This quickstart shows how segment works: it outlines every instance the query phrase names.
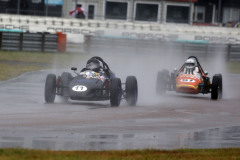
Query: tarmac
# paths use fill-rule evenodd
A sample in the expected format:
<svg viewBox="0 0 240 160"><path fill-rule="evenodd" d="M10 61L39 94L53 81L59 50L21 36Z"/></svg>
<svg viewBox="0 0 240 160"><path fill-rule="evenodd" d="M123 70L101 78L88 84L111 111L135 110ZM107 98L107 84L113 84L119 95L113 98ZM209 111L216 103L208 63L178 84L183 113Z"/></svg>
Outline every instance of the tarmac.
<svg viewBox="0 0 240 160"><path fill-rule="evenodd" d="M44 85L47 74L52 72L48 70L27 73L11 80L0 82L0 148L22 148L52 150L115 150L138 149L160 149L199 148L217 148L240 147L240 87L240 74L224 74L229 79L224 81L223 99L215 101L211 100L210 94L202 95L187 95L170 92L163 96L144 94L143 90L140 86L138 106L129 106L122 100L120 107L111 107L109 101L99 102L73 101L63 104L57 98L55 104L46 104L44 100ZM143 84L140 79L139 85Z"/></svg>

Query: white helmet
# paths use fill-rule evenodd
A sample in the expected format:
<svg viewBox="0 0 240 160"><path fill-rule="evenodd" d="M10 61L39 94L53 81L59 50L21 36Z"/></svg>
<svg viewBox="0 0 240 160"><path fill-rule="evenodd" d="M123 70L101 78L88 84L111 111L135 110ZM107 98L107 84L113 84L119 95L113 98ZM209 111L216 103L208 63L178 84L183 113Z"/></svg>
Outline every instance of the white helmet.
<svg viewBox="0 0 240 160"><path fill-rule="evenodd" d="M195 59L191 58L190 58L186 60L185 65L185 74L193 74L193 72L195 69Z"/></svg>
<svg viewBox="0 0 240 160"><path fill-rule="evenodd" d="M187 59L185 63L185 67L188 69L192 69L195 68L195 59L191 58L189 59Z"/></svg>

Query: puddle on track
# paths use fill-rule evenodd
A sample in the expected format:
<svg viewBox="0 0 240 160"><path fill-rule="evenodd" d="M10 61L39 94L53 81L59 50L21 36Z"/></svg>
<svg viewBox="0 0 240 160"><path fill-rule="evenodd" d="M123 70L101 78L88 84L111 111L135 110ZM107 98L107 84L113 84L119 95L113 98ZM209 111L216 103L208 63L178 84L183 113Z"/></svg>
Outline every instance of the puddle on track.
<svg viewBox="0 0 240 160"><path fill-rule="evenodd" d="M240 126L233 126L235 127L218 128L208 129L200 131L192 132L183 132L179 133L171 132L166 132L137 134L90 134L88 135L84 134L74 135L66 137L12 137L4 136L0 137L0 148L28 148L33 149L56 150L114 150L137 149L168 149L191 148L219 148L240 147Z"/></svg>

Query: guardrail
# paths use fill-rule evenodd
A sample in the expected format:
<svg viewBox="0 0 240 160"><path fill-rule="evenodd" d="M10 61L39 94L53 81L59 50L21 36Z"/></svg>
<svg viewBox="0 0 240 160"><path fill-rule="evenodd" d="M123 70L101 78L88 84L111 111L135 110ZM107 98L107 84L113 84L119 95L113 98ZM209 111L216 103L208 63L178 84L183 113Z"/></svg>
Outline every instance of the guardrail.
<svg viewBox="0 0 240 160"><path fill-rule="evenodd" d="M27 33L22 33L10 31L0 31L0 50L11 51L21 51L40 52L65 52L66 48L66 35L61 33L52 34L48 33L31 33L25 32Z"/></svg>
<svg viewBox="0 0 240 160"><path fill-rule="evenodd" d="M14 23L14 24L18 23L22 25L39 25L37 24L44 25L50 25L53 27L82 27L97 28L120 29L133 30L156 31L165 31L184 32L188 33L192 32L197 33L205 33L222 34L229 33L233 32L240 35L240 31L234 28L227 28L208 26L193 26L186 24L176 24L172 23L166 24L162 24L150 22L131 22L119 20L93 20L69 18L46 17L40 16L36 16L16 15L0 14L0 22L5 23Z"/></svg>

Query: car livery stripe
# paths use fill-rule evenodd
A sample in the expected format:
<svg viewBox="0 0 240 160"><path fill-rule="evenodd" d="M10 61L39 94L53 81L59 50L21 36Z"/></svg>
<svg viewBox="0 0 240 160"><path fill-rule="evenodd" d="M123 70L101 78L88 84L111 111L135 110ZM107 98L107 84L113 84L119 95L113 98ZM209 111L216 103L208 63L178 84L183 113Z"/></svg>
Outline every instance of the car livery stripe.
<svg viewBox="0 0 240 160"><path fill-rule="evenodd" d="M185 84L182 84L178 85L177 83L176 87L178 88L179 87L191 87L195 89L198 89L198 86L189 85Z"/></svg>

